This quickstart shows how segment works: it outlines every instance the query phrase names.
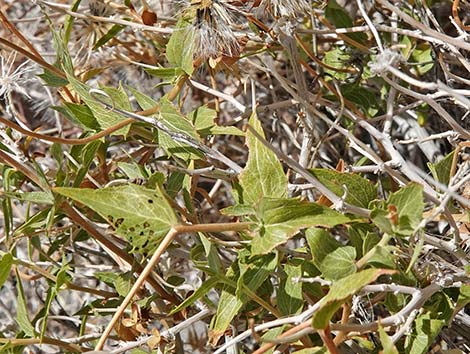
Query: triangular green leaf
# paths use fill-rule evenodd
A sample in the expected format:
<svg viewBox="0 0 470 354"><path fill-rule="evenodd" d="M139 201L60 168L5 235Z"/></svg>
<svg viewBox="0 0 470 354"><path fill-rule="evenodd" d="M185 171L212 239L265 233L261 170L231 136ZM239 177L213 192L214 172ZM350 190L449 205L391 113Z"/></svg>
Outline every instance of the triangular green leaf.
<svg viewBox="0 0 470 354"><path fill-rule="evenodd" d="M176 68L182 68L188 75L192 75L193 69L194 37L195 33L189 23L182 18L181 18L175 28L166 47L166 56L170 65Z"/></svg>
<svg viewBox="0 0 470 354"><path fill-rule="evenodd" d="M45 71L41 74L36 75L38 76L44 81L47 86L54 87L60 87L64 86L68 84L68 81L62 77L61 77L54 73L46 69L43 70Z"/></svg>
<svg viewBox="0 0 470 354"><path fill-rule="evenodd" d="M414 232L421 221L424 209L423 192L423 186L417 183L411 183L396 192L391 194L384 206L380 205L373 210L371 214L371 218L376 225L385 233L390 234L395 234L403 236L407 236Z"/></svg>
<svg viewBox="0 0 470 354"><path fill-rule="evenodd" d="M347 276L356 272L355 257L356 259L356 251L354 247L350 246L343 246L345 247L340 247L328 254L326 256L321 263L320 268L325 278L331 280L335 280L343 278Z"/></svg>
<svg viewBox="0 0 470 354"><path fill-rule="evenodd" d="M232 126L218 126L214 121L217 116L217 112L216 111L205 106L201 106L188 114L188 118L192 121L198 133L203 137L210 135L224 135L222 134L231 135L243 136L246 134L236 127Z"/></svg>
<svg viewBox="0 0 470 354"><path fill-rule="evenodd" d="M329 232L323 229L319 228L309 228L306 232L306 237L312 256L312 263L319 269L325 257L332 252L338 248L341 247L341 243L334 239Z"/></svg>
<svg viewBox="0 0 470 354"><path fill-rule="evenodd" d="M64 109L69 111L68 112L67 116L70 117L73 122L78 122L82 127L86 129L99 130L100 126L92 112L88 106L84 104L77 104L68 102L64 102Z"/></svg>
<svg viewBox="0 0 470 354"><path fill-rule="evenodd" d="M398 228L401 233L411 233L420 223L423 217L424 206L423 195L423 185L416 183L411 183L402 188L397 192L392 194L388 200L388 205L395 205L398 212Z"/></svg>
<svg viewBox="0 0 470 354"><path fill-rule="evenodd" d="M402 188L398 191L390 196L388 203L390 205L396 205L398 213L400 229L404 225L409 225L410 229L412 230L418 226L422 219L422 215L424 210L423 191L423 185L416 183L410 183L410 184Z"/></svg>
<svg viewBox="0 0 470 354"><path fill-rule="evenodd" d="M121 115L113 112L106 108L94 98L90 95L89 91L91 88L71 75L67 74L67 77L73 89L87 105L93 114L100 126L102 130L109 128L115 125L126 118ZM129 110L130 106L129 101L123 99L123 94L122 89L105 88L102 90L112 92L111 96L116 107ZM129 130L129 126L126 126L112 133L114 135L126 135ZM118 92L120 94L113 95Z"/></svg>
<svg viewBox="0 0 470 354"><path fill-rule="evenodd" d="M262 198L258 206L258 217L260 221L259 230L259 234L253 238L251 245L251 250L253 255L268 253L277 246L284 243L302 229L315 226L320 226L331 227L353 221L353 219L349 217L319 204L304 202L297 199L284 199Z"/></svg>
<svg viewBox="0 0 470 354"><path fill-rule="evenodd" d="M317 168L309 170L321 183L338 196L341 197L344 193L343 185L347 186L346 202L363 208L368 208L369 202L377 198L377 189L371 182L357 174L339 172L334 170L330 170L322 168Z"/></svg>
<svg viewBox="0 0 470 354"><path fill-rule="evenodd" d="M439 182L447 186L449 184L451 169L455 151L453 151L447 155L441 160L436 163L428 163L428 167L432 174L434 179Z"/></svg>
<svg viewBox="0 0 470 354"><path fill-rule="evenodd" d="M284 198L287 194L287 178L280 162L272 151L263 145L249 130L246 135L246 140L248 145L249 151L248 161L246 166L240 176L240 184L244 191L243 199L245 203L254 204L264 197L277 198ZM263 130L255 112L251 116L249 123L260 135L264 137Z"/></svg>
<svg viewBox="0 0 470 354"><path fill-rule="evenodd" d="M133 247L135 251L144 251L151 252L156 246L164 235L169 231L171 227L177 223L177 219L171 206L160 189L148 189L138 185L129 184L123 186L104 188L98 190L78 188L55 188L54 191L81 203L94 210L110 223L116 229L116 233L126 238Z"/></svg>
<svg viewBox="0 0 470 354"><path fill-rule="evenodd" d="M140 107L145 110L148 109L158 107L158 110L154 117L162 121L167 128L175 132L179 132L189 136L196 140L200 140L197 131L191 122L165 97L161 98L159 103L148 96L134 89L129 87L129 89L136 99ZM159 143L167 152L169 154L175 155L186 160L191 159L200 158L200 153L194 148L180 141L176 141L165 133L161 131L158 131Z"/></svg>

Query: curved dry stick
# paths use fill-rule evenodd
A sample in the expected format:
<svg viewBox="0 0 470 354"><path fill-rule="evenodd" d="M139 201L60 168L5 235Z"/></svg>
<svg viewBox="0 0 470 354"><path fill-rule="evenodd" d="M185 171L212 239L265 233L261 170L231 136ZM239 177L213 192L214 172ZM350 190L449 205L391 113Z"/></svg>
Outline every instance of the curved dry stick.
<svg viewBox="0 0 470 354"><path fill-rule="evenodd" d="M461 20L458 12L460 3L460 0L454 0L452 6L452 16L457 25L462 29L460 30L466 31L470 30L470 26L468 25L464 25Z"/></svg>
<svg viewBox="0 0 470 354"><path fill-rule="evenodd" d="M13 43L9 41L4 38L0 37L0 43L20 53L36 63L64 79L66 79L66 74L54 66L48 63L41 58L33 54Z"/></svg>
<svg viewBox="0 0 470 354"><path fill-rule="evenodd" d="M4 26L17 36L37 57L42 57L39 52L35 49L31 42L26 39L8 19L3 12L4 11L0 11L0 20L4 25Z"/></svg>
<svg viewBox="0 0 470 354"><path fill-rule="evenodd" d="M54 345L64 349L71 352L77 352L81 353L89 351L89 348L85 348L77 345L68 343L57 339L44 336L40 338L0 338L0 344L8 344L14 346L24 346L40 344L45 344Z"/></svg>
<svg viewBox="0 0 470 354"><path fill-rule="evenodd" d="M306 321L288 330L281 334L278 338L279 339L290 336L302 330L307 328L311 328L311 321ZM275 346L277 343L273 342L269 342L261 346L260 348L253 352L253 354L260 354L264 353Z"/></svg>
<svg viewBox="0 0 470 354"><path fill-rule="evenodd" d="M134 119L128 118L111 127L108 128L98 133L84 138L70 139L50 136L30 131L21 127L15 123L8 120L0 116L0 122L13 129L27 136L41 140L68 145L82 145L101 138L108 135L117 130L134 122Z"/></svg>

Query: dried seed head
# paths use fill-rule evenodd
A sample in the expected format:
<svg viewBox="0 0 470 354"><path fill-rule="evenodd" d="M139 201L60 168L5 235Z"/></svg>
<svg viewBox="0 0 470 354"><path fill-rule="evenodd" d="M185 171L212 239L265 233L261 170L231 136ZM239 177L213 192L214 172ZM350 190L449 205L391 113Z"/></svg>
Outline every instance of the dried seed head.
<svg viewBox="0 0 470 354"><path fill-rule="evenodd" d="M290 18L301 17L306 16L311 11L311 6L307 0L290 0L292 1L284 0L262 0L259 8L263 11L267 11L276 17L286 17Z"/></svg>
<svg viewBox="0 0 470 354"><path fill-rule="evenodd" d="M202 59L215 58L222 56L228 56L233 57L239 55L240 50L240 46L236 37L231 27L234 23L230 13L229 3L221 0L192 0L184 12L192 11L194 17L192 29L195 35L195 56Z"/></svg>
<svg viewBox="0 0 470 354"><path fill-rule="evenodd" d="M0 97L10 94L13 90L21 93L28 97L30 97L24 87L28 80L23 77L26 74L34 70L34 68L29 65L29 61L24 62L15 68L14 67L15 65L16 53L10 53L8 57L6 58L0 54Z"/></svg>

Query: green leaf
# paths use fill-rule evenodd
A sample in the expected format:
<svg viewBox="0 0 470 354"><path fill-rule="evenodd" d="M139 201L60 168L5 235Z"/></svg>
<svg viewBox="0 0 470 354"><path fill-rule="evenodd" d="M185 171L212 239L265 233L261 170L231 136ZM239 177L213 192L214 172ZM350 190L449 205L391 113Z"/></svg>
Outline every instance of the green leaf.
<svg viewBox="0 0 470 354"><path fill-rule="evenodd" d="M62 66L62 69L68 74L73 75L73 63L70 55L67 49L67 45L64 39L63 31L54 30L53 26L48 27L51 29L54 47L57 55L56 64L54 64L58 67Z"/></svg>
<svg viewBox="0 0 470 354"><path fill-rule="evenodd" d="M221 212L222 215L233 216L238 216L253 215L257 212L256 211L252 206L241 204L238 204L222 209Z"/></svg>
<svg viewBox="0 0 470 354"><path fill-rule="evenodd" d="M287 178L280 162L272 151L263 145L261 141L255 137L249 130L246 135L246 139L249 150L248 161L239 178L243 191L243 202L249 204L254 204L264 197L275 198L282 198L287 196ZM264 137L263 130L255 112L250 117L249 123L257 133Z"/></svg>
<svg viewBox="0 0 470 354"><path fill-rule="evenodd" d="M13 193L9 192L4 194L7 195L18 200L30 202L38 204L47 204L51 205L54 204L54 200L53 195L49 192L17 192Z"/></svg>
<svg viewBox="0 0 470 354"><path fill-rule="evenodd" d="M212 135L228 135L241 136L245 136L244 132L238 128L234 126L220 126L216 125L206 130L200 131L201 136Z"/></svg>
<svg viewBox="0 0 470 354"><path fill-rule="evenodd" d="M384 233L391 234L396 234L402 236L407 236L413 233L421 221L424 209L423 193L423 189L422 185L415 183L411 183L396 192L391 194L385 204L386 210L381 206L377 207L372 210L371 217L373 221ZM397 219L396 223L393 222Z"/></svg>
<svg viewBox="0 0 470 354"><path fill-rule="evenodd" d="M113 38L121 31L126 27L122 25L117 25L115 24L109 29L107 33L97 40L92 49L95 50L99 48Z"/></svg>
<svg viewBox="0 0 470 354"><path fill-rule="evenodd" d="M59 270L56 275L56 281L55 286L57 291L61 290L62 286L69 280L69 275L66 273L71 269L68 263L66 261L64 256L63 259L61 267Z"/></svg>
<svg viewBox="0 0 470 354"><path fill-rule="evenodd" d="M63 77L59 76L52 72L46 69L43 70L45 71L41 74L36 75L39 76L44 82L47 86L54 87L62 87L68 84L68 80L64 79Z"/></svg>
<svg viewBox="0 0 470 354"><path fill-rule="evenodd" d="M271 342L274 340L278 339L285 329L285 326L278 326L280 327L273 328L269 330L261 337L261 341L264 342ZM268 354L272 354L276 348L274 347L270 349L264 352L264 353Z"/></svg>
<svg viewBox="0 0 470 354"><path fill-rule="evenodd" d="M423 235L418 235L420 236L418 242L413 245L413 253L412 255L405 273L407 273L411 272L419 258L424 248L425 242Z"/></svg>
<svg viewBox="0 0 470 354"><path fill-rule="evenodd" d="M65 15L64 28L64 43L67 45L69 42L73 27L74 20L74 16L68 15L66 17ZM71 6L70 11L76 12L80 4L81 0L75 0Z"/></svg>
<svg viewBox="0 0 470 354"><path fill-rule="evenodd" d="M258 257L250 263L244 263L244 259L250 255L245 251L240 251L238 260L233 263L226 276L232 279L238 277L237 288L235 292L227 286L222 292L217 309L216 314L211 324L211 342L216 342L229 326L234 317L237 315L242 307L249 299L245 291L256 291L273 271L274 271L278 264L278 259L277 254L271 254L266 256Z"/></svg>
<svg viewBox="0 0 470 354"><path fill-rule="evenodd" d="M198 132L199 131L209 129L215 125L214 121L217 117L217 112L213 109L209 108L206 106L201 106L188 114L188 119L192 122Z"/></svg>
<svg viewBox="0 0 470 354"><path fill-rule="evenodd" d="M393 234L395 229L394 225L392 225L391 219L389 214L390 213L385 210L377 208L376 208L372 210L371 214L371 218L375 225L383 232L387 234Z"/></svg>
<svg viewBox="0 0 470 354"><path fill-rule="evenodd" d="M93 98L89 93L90 87L68 74L67 77L73 89L88 106L99 125L102 130L109 128L122 121L125 117L122 116L107 109L100 103ZM104 91L111 92L112 103L118 108L129 110L130 106L128 99L124 101L123 96L125 94L121 88L117 89L111 88L102 88ZM126 135L130 128L126 126L112 133L112 135Z"/></svg>
<svg viewBox="0 0 470 354"><path fill-rule="evenodd" d="M188 135L197 140L200 141L199 135L197 134L196 130L188 119L182 114L178 110L168 99L164 97L160 101L160 108L158 118L170 129L175 132L179 132ZM185 159L193 159L200 158L201 154L195 149L189 145L178 141L176 141L165 133L159 131L159 142L165 149L169 153Z"/></svg>
<svg viewBox="0 0 470 354"><path fill-rule="evenodd" d="M205 106L201 106L188 114L188 119L190 119L195 127L198 133L203 137L210 135L229 135L244 136L245 133L239 129L233 126L218 126L214 121L217 116L217 112L216 111Z"/></svg>
<svg viewBox="0 0 470 354"><path fill-rule="evenodd" d="M95 278L107 284L108 285L113 285L114 281L118 276L120 274L113 272L94 272L93 275Z"/></svg>
<svg viewBox="0 0 470 354"><path fill-rule="evenodd" d="M45 335L47 327L47 322L51 305L53 300L56 298L57 294L57 288L56 286L52 286L48 289L43 312L44 310L44 315L42 319L42 323L40 337L41 339Z"/></svg>
<svg viewBox="0 0 470 354"><path fill-rule="evenodd" d="M378 99L373 90L369 88L360 85L356 83L351 83L349 84L343 84L340 88L341 92L346 99L356 104L363 109L364 112L368 113L372 109L377 109L379 105Z"/></svg>
<svg viewBox="0 0 470 354"><path fill-rule="evenodd" d="M65 116L69 120L73 123L78 125L82 128L86 130L99 130L100 126L89 107L84 104L79 104L64 102L64 106L57 106L51 107L55 110L59 112Z"/></svg>
<svg viewBox="0 0 470 354"><path fill-rule="evenodd" d="M96 140L89 143L84 146L81 146L79 152L77 160L80 162L80 165L73 183L73 187L78 187L85 177L88 172L90 167L97 155L102 145L101 141ZM72 170L75 166L73 164Z"/></svg>
<svg viewBox="0 0 470 354"><path fill-rule="evenodd" d="M259 226L258 235L254 237L251 243L251 250L253 255L268 253L277 246L284 243L302 229L315 226L320 226L331 227L353 221L354 219L326 207L318 204L301 201L297 199L284 199L262 198L257 209L258 218L260 222Z"/></svg>
<svg viewBox="0 0 470 354"><path fill-rule="evenodd" d="M329 0L325 9L325 16L331 23L335 25L335 27L342 28L351 27L353 26L353 22L346 10L342 6L338 5L335 0Z"/></svg>
<svg viewBox="0 0 470 354"><path fill-rule="evenodd" d="M243 305L243 302L230 292L223 290L220 297L218 306L216 314L211 323L211 328L210 339L211 343L216 343L230 325L231 322L235 316L236 316Z"/></svg>
<svg viewBox="0 0 470 354"><path fill-rule="evenodd" d="M312 256L312 261L315 266L320 270L321 264L326 256L341 246L341 245L337 240L333 238L329 232L323 229L319 228L309 228L306 232L306 237Z"/></svg>
<svg viewBox="0 0 470 354"><path fill-rule="evenodd" d="M35 332L34 328L29 319L28 314L25 298L24 292L20 276L17 274L17 289L18 293L17 300L17 322L21 330L29 337L34 338L35 336Z"/></svg>
<svg viewBox="0 0 470 354"><path fill-rule="evenodd" d="M419 224L421 222L424 209L423 192L423 185L416 183L411 183L409 184L390 196L388 200L388 205L395 205L398 211L399 223L399 227L400 231L413 231Z"/></svg>
<svg viewBox="0 0 470 354"><path fill-rule="evenodd" d="M179 68L168 68L162 67L160 68L147 68L143 69L149 74L156 77L160 78L165 81L172 81L174 80L181 75L184 74L184 70L178 67Z"/></svg>
<svg viewBox="0 0 470 354"><path fill-rule="evenodd" d="M324 57L322 61L329 66L336 68L341 69L347 66L349 61L350 61L351 55L344 50L336 46L335 48L326 52ZM335 70L327 68L325 68L325 73L330 75L334 78L338 80L343 81L347 79L349 75L348 73Z"/></svg>
<svg viewBox="0 0 470 354"><path fill-rule="evenodd" d="M158 111L155 117L163 122L167 128L175 132L179 132L188 135L196 140L200 141L198 133L190 121L165 97L161 98L159 103L158 102L136 90L129 87L130 90L136 99L140 107L145 110L158 106ZM200 152L187 144L175 140L163 132L158 131L159 143L167 152L169 154L175 155L186 160L200 158Z"/></svg>
<svg viewBox="0 0 470 354"><path fill-rule="evenodd" d="M122 186L98 189L98 190L78 188L55 188L54 191L60 194L71 198L76 201L81 203L94 210L110 223L116 230L117 234L128 239L135 252L142 251L149 253L154 250L160 240L170 229L173 225L177 224L177 219L171 206L160 189L151 190L137 185L130 184Z"/></svg>
<svg viewBox="0 0 470 354"><path fill-rule="evenodd" d="M447 155L442 159L436 163L428 163L428 167L432 174L434 179L439 182L447 186L449 183L452 164L455 153L455 150Z"/></svg>
<svg viewBox="0 0 470 354"><path fill-rule="evenodd" d="M368 208L369 203L373 200L377 198L377 188L368 180L357 174L339 172L334 170L330 170L322 168L317 168L309 170L321 183L338 196L342 197L344 193L343 186L344 184L347 188L346 202L363 208Z"/></svg>
<svg viewBox="0 0 470 354"><path fill-rule="evenodd" d="M418 74L419 75L423 75L433 68L435 59L433 57L432 47L428 43L424 43L416 48L412 52L411 57L415 62L421 64L413 66Z"/></svg>
<svg viewBox="0 0 470 354"><path fill-rule="evenodd" d="M367 263L375 267L379 267L392 269L396 269L395 259L393 253L397 249L393 246L382 246L378 245L374 247L374 251Z"/></svg>
<svg viewBox="0 0 470 354"><path fill-rule="evenodd" d="M132 276L131 272L125 272L127 273L119 274L114 280L114 286L116 290L120 296L125 297L129 292L132 286Z"/></svg>
<svg viewBox="0 0 470 354"><path fill-rule="evenodd" d="M205 251L205 255L207 259L210 270L216 274L222 272L225 268L222 263L219 256L218 249L202 232L198 234Z"/></svg>
<svg viewBox="0 0 470 354"><path fill-rule="evenodd" d="M394 271L379 269L375 269L368 269L352 274L333 283L327 295L320 300L320 307L318 311L314 313L312 320L313 327L319 329L324 329L329 325L329 321L337 310L353 295L359 291L365 286L375 281L380 276L386 274L393 274Z"/></svg>
<svg viewBox="0 0 470 354"><path fill-rule="evenodd" d="M277 251L266 255L251 257L248 252L240 253L238 260L238 264L240 271L240 275L237 282L237 288L236 295L245 302L249 298L245 293L245 289L255 290L263 283L271 272L276 268L278 262Z"/></svg>
<svg viewBox="0 0 470 354"><path fill-rule="evenodd" d="M175 28L166 47L166 56L171 66L183 69L190 76L193 72L194 35L196 34L190 24L181 17Z"/></svg>
<svg viewBox="0 0 470 354"><path fill-rule="evenodd" d="M328 0L327 5L325 9L325 17L337 28L347 28L353 26L353 22L348 13L342 6L338 5L335 0ZM351 33L346 35L356 41L360 43L364 43L367 39L367 35L363 33Z"/></svg>
<svg viewBox="0 0 470 354"><path fill-rule="evenodd" d="M130 179L145 179L148 177L144 169L144 167L135 162L129 163L131 162L124 162L120 161L116 163L120 170L122 170L125 175Z"/></svg>
<svg viewBox="0 0 470 354"><path fill-rule="evenodd" d="M387 334L379 322L379 328L378 328L380 339L382 346L383 349L382 354L399 354L399 353L392 340Z"/></svg>
<svg viewBox="0 0 470 354"><path fill-rule="evenodd" d="M413 333L406 337L405 345L406 353L409 354L423 354L427 353L429 348L443 327L446 323L446 321L441 319L433 319L431 313L427 312L428 313L421 314L417 317L414 323L415 327Z"/></svg>
<svg viewBox="0 0 470 354"><path fill-rule="evenodd" d="M126 89L131 92L131 93L135 98L139 106L140 106L142 110L145 110L153 108L157 106L158 104L159 103L147 95L144 94L132 87L126 85Z"/></svg>
<svg viewBox="0 0 470 354"><path fill-rule="evenodd" d="M470 304L470 284L463 284L459 289L459 293L458 297L453 313L452 317L453 317L469 304Z"/></svg>
<svg viewBox="0 0 470 354"><path fill-rule="evenodd" d="M51 210L50 208L45 208L32 216L28 219L20 226L15 229L12 236L26 235L30 235L40 228L44 228L45 226L46 220Z"/></svg>
<svg viewBox="0 0 470 354"><path fill-rule="evenodd" d="M219 283L221 282L220 277L215 276L211 277L200 285L200 287L181 303L168 314L170 316L190 306L195 302L204 296Z"/></svg>
<svg viewBox="0 0 470 354"><path fill-rule="evenodd" d="M302 283L296 279L302 276L302 263L296 260L287 264L283 267L288 277L282 279L277 296L278 306L281 314L286 316L295 314L300 312L303 306L304 302L302 294Z"/></svg>
<svg viewBox="0 0 470 354"><path fill-rule="evenodd" d="M11 268L13 264L13 258L11 254L9 253L5 253L2 257L0 261L0 288L1 288L9 276Z"/></svg>
<svg viewBox="0 0 470 354"><path fill-rule="evenodd" d="M325 278L331 280L337 280L345 277L356 272L356 267L355 263L356 255L356 251L354 247L350 246L343 246L345 247L340 247L325 256L325 257L321 263L320 268Z"/></svg>

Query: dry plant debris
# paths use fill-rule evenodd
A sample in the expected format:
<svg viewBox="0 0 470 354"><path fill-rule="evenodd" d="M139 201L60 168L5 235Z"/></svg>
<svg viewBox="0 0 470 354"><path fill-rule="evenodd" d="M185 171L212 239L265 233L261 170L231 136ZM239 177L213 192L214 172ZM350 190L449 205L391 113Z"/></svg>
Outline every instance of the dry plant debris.
<svg viewBox="0 0 470 354"><path fill-rule="evenodd" d="M467 1L343 0L103 0L45 1L0 1L0 195L2 212L0 254L0 353L9 353L341 353L470 353L470 217L470 118L470 22Z"/></svg>

